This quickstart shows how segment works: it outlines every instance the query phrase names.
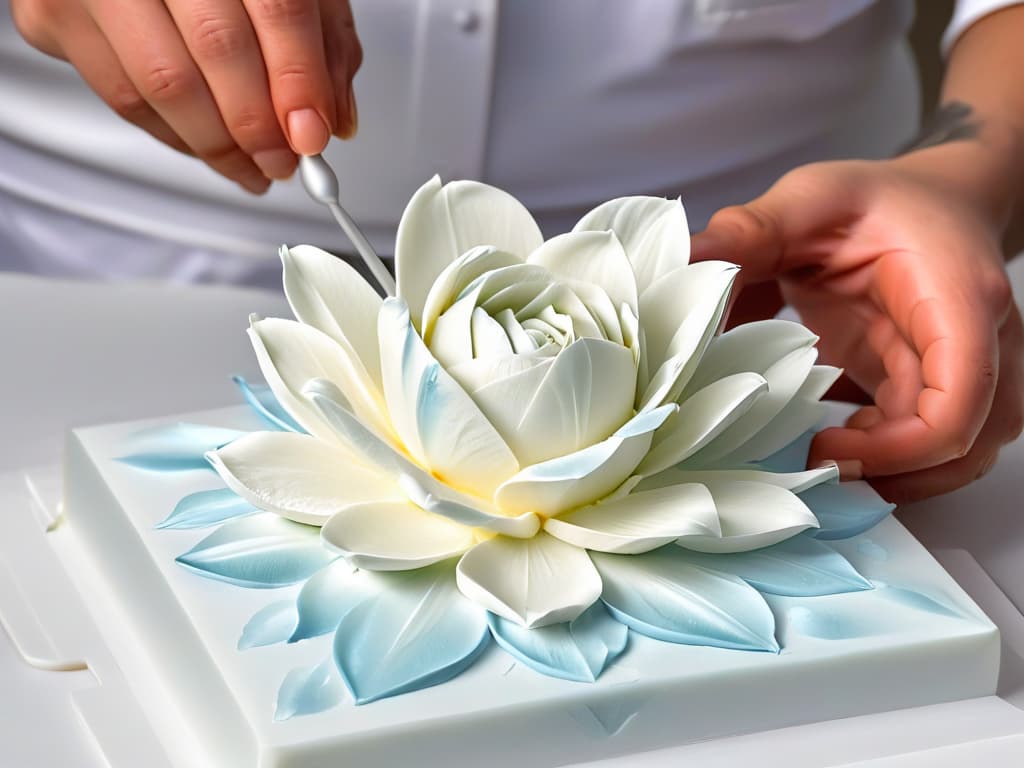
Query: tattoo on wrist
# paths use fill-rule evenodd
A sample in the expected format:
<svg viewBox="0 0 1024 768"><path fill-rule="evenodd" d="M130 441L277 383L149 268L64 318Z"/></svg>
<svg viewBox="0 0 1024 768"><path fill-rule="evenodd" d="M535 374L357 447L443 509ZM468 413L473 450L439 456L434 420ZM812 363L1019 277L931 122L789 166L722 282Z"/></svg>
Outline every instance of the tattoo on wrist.
<svg viewBox="0 0 1024 768"><path fill-rule="evenodd" d="M981 128L981 122L970 105L961 101L951 101L939 106L933 114L923 122L921 129L916 137L901 150L899 154L955 141L972 139L978 136Z"/></svg>

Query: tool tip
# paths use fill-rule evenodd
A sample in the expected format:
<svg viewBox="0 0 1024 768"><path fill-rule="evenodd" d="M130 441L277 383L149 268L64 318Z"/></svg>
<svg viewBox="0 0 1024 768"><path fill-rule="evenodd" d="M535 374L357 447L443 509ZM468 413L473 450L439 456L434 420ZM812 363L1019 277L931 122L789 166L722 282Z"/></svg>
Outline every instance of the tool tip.
<svg viewBox="0 0 1024 768"><path fill-rule="evenodd" d="M301 156L299 163L299 172L302 183L308 194L315 200L323 204L337 203L339 194L339 188L337 178L333 171L321 155Z"/></svg>

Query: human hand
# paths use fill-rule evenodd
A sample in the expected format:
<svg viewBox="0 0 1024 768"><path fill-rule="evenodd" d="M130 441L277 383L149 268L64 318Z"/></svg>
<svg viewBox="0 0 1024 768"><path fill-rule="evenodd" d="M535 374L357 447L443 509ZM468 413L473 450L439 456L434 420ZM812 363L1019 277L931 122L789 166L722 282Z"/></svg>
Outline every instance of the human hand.
<svg viewBox="0 0 1024 768"><path fill-rule="evenodd" d="M265 192L272 179L285 179L296 169L297 156L320 153L333 133L345 139L355 133L357 118L351 81L363 60L348 0L89 0L11 0L12 18L24 38L38 50L71 63L86 82L117 114L175 149L198 157L218 172L255 194Z"/></svg>
<svg viewBox="0 0 1024 768"><path fill-rule="evenodd" d="M837 459L845 477L866 477L885 498L901 503L946 492L969 483L992 467L1002 445L1019 436L1024 420L1024 329L1000 255L1001 216L972 198L967 180L978 166L967 147L952 144L925 149L888 162L846 161L808 165L789 173L761 197L748 204L720 210L693 243L694 259L717 258L741 264L740 285L777 281L784 297L819 336L823 361L838 366L875 401L854 413L844 427L825 430L813 442L809 464Z"/></svg>

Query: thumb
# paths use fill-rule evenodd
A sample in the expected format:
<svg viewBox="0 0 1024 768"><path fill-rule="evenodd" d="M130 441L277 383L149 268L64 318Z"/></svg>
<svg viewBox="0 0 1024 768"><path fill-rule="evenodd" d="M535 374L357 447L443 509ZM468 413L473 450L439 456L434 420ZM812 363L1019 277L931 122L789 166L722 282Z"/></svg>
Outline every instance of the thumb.
<svg viewBox="0 0 1024 768"><path fill-rule="evenodd" d="M771 280L788 271L821 259L823 251L802 247L813 237L854 221L861 206L849 173L836 168L836 164L823 164L802 167L785 175L764 194L750 202L721 209L712 216L705 230L694 237L691 243L691 261L724 260L741 266L740 278L745 285Z"/></svg>

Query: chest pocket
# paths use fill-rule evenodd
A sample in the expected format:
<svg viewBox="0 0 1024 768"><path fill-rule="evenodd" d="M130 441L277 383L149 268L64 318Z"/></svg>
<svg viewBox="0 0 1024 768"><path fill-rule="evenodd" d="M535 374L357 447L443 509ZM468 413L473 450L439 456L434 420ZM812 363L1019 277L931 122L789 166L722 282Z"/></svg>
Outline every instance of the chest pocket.
<svg viewBox="0 0 1024 768"><path fill-rule="evenodd" d="M678 0L676 11L675 42L679 45L713 42L718 43L746 43L774 41L804 41L820 37L875 4L875 0Z"/></svg>

